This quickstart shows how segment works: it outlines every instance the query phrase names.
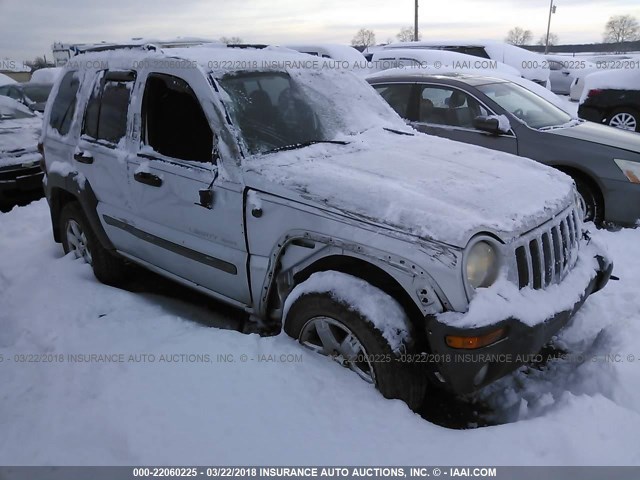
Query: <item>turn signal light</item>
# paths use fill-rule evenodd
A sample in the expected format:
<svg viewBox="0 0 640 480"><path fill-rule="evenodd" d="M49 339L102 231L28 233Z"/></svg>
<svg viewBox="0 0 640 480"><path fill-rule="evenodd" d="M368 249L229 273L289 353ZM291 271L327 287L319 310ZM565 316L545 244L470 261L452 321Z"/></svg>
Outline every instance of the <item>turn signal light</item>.
<svg viewBox="0 0 640 480"><path fill-rule="evenodd" d="M457 349L478 349L492 344L505 337L506 329L502 328L481 336L457 336L449 335L445 337L446 342L449 347Z"/></svg>

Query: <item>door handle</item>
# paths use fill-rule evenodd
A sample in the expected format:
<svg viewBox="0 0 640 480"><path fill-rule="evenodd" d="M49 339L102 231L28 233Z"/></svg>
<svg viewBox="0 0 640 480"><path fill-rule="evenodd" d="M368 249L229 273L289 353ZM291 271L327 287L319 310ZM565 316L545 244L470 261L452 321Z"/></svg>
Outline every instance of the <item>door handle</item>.
<svg viewBox="0 0 640 480"><path fill-rule="evenodd" d="M146 172L136 172L134 175L134 179L139 182L148 185L155 187L160 187L163 183L161 178L153 174Z"/></svg>
<svg viewBox="0 0 640 480"><path fill-rule="evenodd" d="M94 160L92 156L89 154L90 155L86 155L84 154L86 153L81 151L74 154L74 158L77 162L85 164L92 164Z"/></svg>

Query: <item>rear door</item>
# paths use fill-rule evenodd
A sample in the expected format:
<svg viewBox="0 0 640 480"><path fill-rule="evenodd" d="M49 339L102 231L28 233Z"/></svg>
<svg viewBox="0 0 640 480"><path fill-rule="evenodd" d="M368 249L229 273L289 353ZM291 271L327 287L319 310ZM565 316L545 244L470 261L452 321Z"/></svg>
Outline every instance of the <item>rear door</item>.
<svg viewBox="0 0 640 480"><path fill-rule="evenodd" d="M126 162L127 154L127 132L130 125L129 106L136 75L134 71L101 70L96 74L85 110L78 144L73 153L73 161L77 169L89 183L98 201L97 210L101 223L115 247L120 250L126 250L130 245L130 239L107 222L107 218L130 218L132 213L131 194ZM81 185L85 183L80 177Z"/></svg>
<svg viewBox="0 0 640 480"><path fill-rule="evenodd" d="M247 276L247 256L243 215L243 186L228 180L219 172L215 115L211 98L212 90L205 77L197 69L154 69L141 75L135 111L135 148L128 160L128 175L135 206L135 214L132 222L123 222L116 218L109 220L112 224L132 237L136 246L127 252L155 267L207 289L223 299L242 306L250 304Z"/></svg>

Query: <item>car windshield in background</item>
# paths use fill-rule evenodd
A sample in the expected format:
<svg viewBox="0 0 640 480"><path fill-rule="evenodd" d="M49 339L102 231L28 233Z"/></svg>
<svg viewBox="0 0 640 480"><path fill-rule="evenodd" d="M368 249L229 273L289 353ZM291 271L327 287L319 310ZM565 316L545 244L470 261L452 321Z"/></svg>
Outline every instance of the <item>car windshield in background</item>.
<svg viewBox="0 0 640 480"><path fill-rule="evenodd" d="M26 97L30 100L36 103L42 103L46 102L50 93L52 89L52 85L23 85L23 91Z"/></svg>
<svg viewBox="0 0 640 480"><path fill-rule="evenodd" d="M480 85L476 87L503 108L511 113L531 128L540 129L559 126L569 123L572 119L570 115L532 92L518 85L511 83L494 83L490 84Z"/></svg>
<svg viewBox="0 0 640 480"><path fill-rule="evenodd" d="M301 90L292 80L288 74L283 72L255 72L246 74L228 75L221 79L220 83L231 99L231 114L236 125L240 128L250 153L255 154L329 140L324 133L318 116Z"/></svg>

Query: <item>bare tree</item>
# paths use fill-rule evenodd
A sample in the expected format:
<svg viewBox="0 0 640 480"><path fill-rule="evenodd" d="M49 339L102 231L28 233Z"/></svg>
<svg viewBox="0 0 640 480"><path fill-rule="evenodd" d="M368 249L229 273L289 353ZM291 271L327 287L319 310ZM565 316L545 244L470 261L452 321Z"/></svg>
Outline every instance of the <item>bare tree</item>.
<svg viewBox="0 0 640 480"><path fill-rule="evenodd" d="M530 30L526 30L520 27L516 27L509 31L505 41L513 45L525 45L529 43L532 39L533 35Z"/></svg>
<svg viewBox="0 0 640 480"><path fill-rule="evenodd" d="M559 45L559 39L558 35L554 33L550 33L549 36L549 46ZM544 36L541 36L538 42L538 45L545 46L546 44L546 35L542 35Z"/></svg>
<svg viewBox="0 0 640 480"><path fill-rule="evenodd" d="M351 42L352 46L360 46L366 48L376 44L375 33L371 30L363 28L358 31L354 37Z"/></svg>
<svg viewBox="0 0 640 480"><path fill-rule="evenodd" d="M239 37L234 36L230 37L226 37L224 36L220 38L220 42L227 44L242 44L243 40Z"/></svg>
<svg viewBox="0 0 640 480"><path fill-rule="evenodd" d="M36 57L35 60L31 61L27 61L26 60L25 65L30 68L32 72L38 70L42 68L53 67L54 65L46 61L46 57Z"/></svg>
<svg viewBox="0 0 640 480"><path fill-rule="evenodd" d="M637 40L640 36L640 26L636 18L630 15L620 15L616 16L612 16L606 24L604 35L604 41L608 43L618 43Z"/></svg>
<svg viewBox="0 0 640 480"><path fill-rule="evenodd" d="M406 26L402 28L401 28L400 32L396 35L396 38L401 42L405 42L414 41L415 35L414 27L410 26ZM418 36L419 41L422 38L420 32Z"/></svg>

